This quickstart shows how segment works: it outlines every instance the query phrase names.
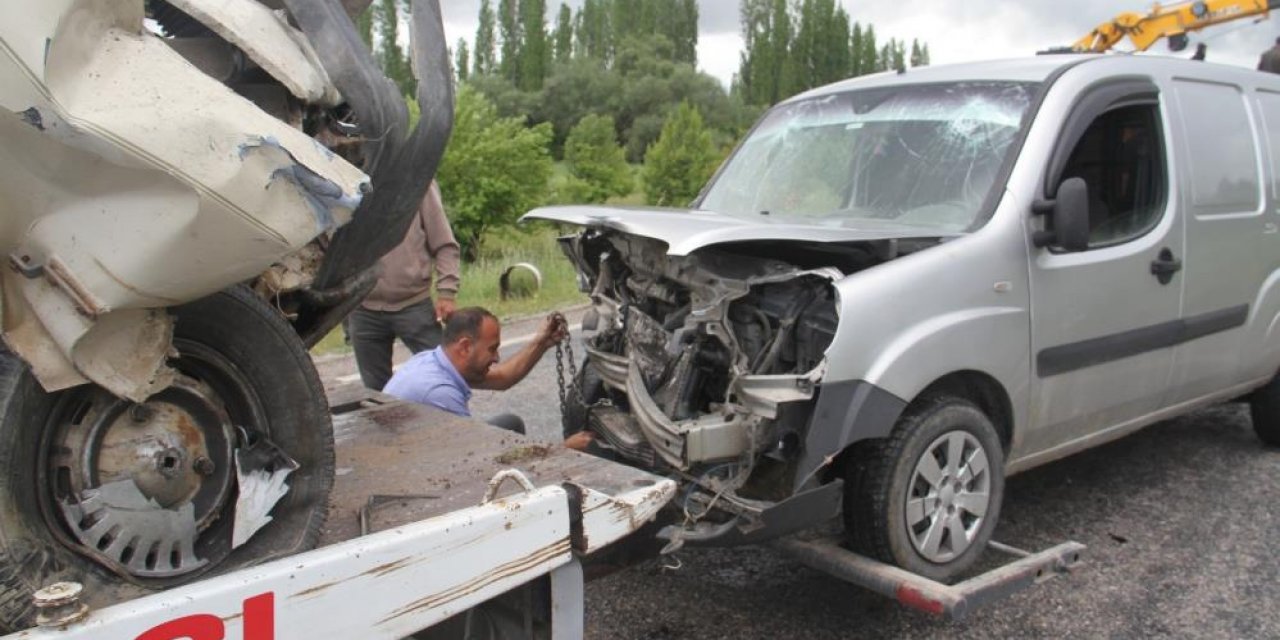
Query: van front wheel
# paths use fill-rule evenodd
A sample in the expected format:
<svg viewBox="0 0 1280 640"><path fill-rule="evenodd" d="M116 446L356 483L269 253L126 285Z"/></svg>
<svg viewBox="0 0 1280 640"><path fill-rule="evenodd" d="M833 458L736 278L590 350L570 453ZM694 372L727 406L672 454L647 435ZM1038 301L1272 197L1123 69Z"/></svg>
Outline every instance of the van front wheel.
<svg viewBox="0 0 1280 640"><path fill-rule="evenodd" d="M999 514L1004 488L1003 451L993 424L983 412L968 401L950 396L925 400L907 409L888 440L860 448L846 466L845 525L852 550L934 580L950 581L975 563L989 540Z"/></svg>
<svg viewBox="0 0 1280 640"><path fill-rule="evenodd" d="M1280 375L1271 380L1268 384L1254 392L1250 399L1250 410L1254 430L1260 440L1269 446L1280 446Z"/></svg>

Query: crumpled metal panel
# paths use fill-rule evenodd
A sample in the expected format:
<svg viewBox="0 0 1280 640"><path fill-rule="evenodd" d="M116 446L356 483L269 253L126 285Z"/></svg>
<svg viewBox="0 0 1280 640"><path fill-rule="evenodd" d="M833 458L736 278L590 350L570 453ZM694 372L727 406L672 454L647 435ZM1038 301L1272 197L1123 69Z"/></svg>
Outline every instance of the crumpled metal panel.
<svg viewBox="0 0 1280 640"><path fill-rule="evenodd" d="M190 65L160 39L144 30L141 0L58 0L20 5L12 0L0 4L7 18L0 25L0 254L23 265L22 278L42 280L91 322L122 310L164 307L195 299L252 277L321 234L349 221L369 182L366 175L301 132L276 119ZM44 323L67 310L50 295L32 299L26 286L5 293L5 339L32 364L42 383L55 389L82 376L133 399L164 377L163 353L168 342L145 350L154 370L135 362L116 371L131 379L124 384L110 382L101 372L79 367L71 326L13 334L12 318ZM64 335L51 346L47 341L53 332Z"/></svg>
<svg viewBox="0 0 1280 640"><path fill-rule="evenodd" d="M281 15L255 0L169 0L171 4L197 20L226 40L239 48L252 60L283 85L296 97L305 102L333 107L341 102L341 97L319 62L315 52L302 33L288 24Z"/></svg>

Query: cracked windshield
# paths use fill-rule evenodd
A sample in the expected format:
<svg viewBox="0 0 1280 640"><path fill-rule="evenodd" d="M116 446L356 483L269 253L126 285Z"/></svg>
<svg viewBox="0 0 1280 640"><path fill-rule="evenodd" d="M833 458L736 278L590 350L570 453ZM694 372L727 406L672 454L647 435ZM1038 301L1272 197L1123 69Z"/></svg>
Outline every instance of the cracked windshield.
<svg viewBox="0 0 1280 640"><path fill-rule="evenodd" d="M855 91L818 97L784 105L770 112L744 143L700 203L702 209L755 220L852 227L925 227L947 232L972 231L986 221L983 204L1016 137L1019 125L1034 96L1034 83L969 82Z"/></svg>

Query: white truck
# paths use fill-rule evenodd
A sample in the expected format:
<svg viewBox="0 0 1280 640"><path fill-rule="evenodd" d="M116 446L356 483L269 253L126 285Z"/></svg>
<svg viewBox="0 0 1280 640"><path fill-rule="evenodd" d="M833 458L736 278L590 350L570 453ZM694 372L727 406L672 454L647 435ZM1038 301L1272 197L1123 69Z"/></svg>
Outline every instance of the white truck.
<svg viewBox="0 0 1280 640"><path fill-rule="evenodd" d="M370 0L55 0L32 3L4 0L0 37L0 251L8 267L0 271L0 629L24 638L403 637L537 578L531 587L457 619L466 631L515 625L522 635L581 635L581 575L577 561L637 529L675 493L672 481L363 392L324 389L306 349L330 331L374 283L377 258L398 242L442 156L452 123L452 81L437 2L414 0L411 27L421 121L409 132L405 98L379 70L351 20Z"/></svg>

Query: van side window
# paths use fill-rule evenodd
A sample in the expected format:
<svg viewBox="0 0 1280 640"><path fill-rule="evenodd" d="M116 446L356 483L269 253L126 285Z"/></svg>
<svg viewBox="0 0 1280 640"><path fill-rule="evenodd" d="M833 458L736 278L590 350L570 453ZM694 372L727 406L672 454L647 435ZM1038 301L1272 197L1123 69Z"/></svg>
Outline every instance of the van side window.
<svg viewBox="0 0 1280 640"><path fill-rule="evenodd" d="M1116 108L1106 112L1093 121L1071 153L1061 178L1080 177L1087 183L1089 198L1089 244L1091 248L1117 244L1141 236L1156 226L1164 209L1167 190L1167 173L1160 133L1157 107L1153 104L1138 104Z"/></svg>

